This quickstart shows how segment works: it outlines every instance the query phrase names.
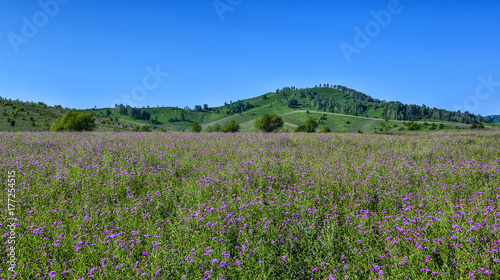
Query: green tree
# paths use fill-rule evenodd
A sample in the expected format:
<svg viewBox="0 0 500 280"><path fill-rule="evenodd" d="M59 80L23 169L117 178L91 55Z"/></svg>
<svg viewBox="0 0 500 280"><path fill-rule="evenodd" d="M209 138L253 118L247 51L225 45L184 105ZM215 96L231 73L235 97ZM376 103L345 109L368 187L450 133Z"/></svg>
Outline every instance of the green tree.
<svg viewBox="0 0 500 280"><path fill-rule="evenodd" d="M306 122L305 124L300 125L296 128L295 132L301 132L314 133L317 127L318 127L318 123L312 118L309 118Z"/></svg>
<svg viewBox="0 0 500 280"><path fill-rule="evenodd" d="M198 123L194 122L191 127L191 132L194 133L200 133L202 130L201 124L200 126Z"/></svg>
<svg viewBox="0 0 500 280"><path fill-rule="evenodd" d="M94 116L91 112L86 113L75 111L77 110L73 109L65 114L62 118L53 123L52 128L53 131L91 131L96 127Z"/></svg>
<svg viewBox="0 0 500 280"><path fill-rule="evenodd" d="M212 133L213 131L212 127L210 126L208 126L205 131L208 133Z"/></svg>
<svg viewBox="0 0 500 280"><path fill-rule="evenodd" d="M330 133L331 131L331 129L327 126L326 125L322 127L322 133Z"/></svg>
<svg viewBox="0 0 500 280"><path fill-rule="evenodd" d="M234 120L230 120L229 122L224 125L224 127L222 127L222 132L227 133L229 132L232 133L238 132L240 127L239 126Z"/></svg>
<svg viewBox="0 0 500 280"><path fill-rule="evenodd" d="M419 130L421 129L421 125L415 122L412 122L408 128L408 130L413 131Z"/></svg>
<svg viewBox="0 0 500 280"><path fill-rule="evenodd" d="M214 131L217 132L221 132L222 128L220 124L218 123L216 123L214 127Z"/></svg>
<svg viewBox="0 0 500 280"><path fill-rule="evenodd" d="M264 115L254 121L254 127L260 130L260 131L269 133L270 132L274 132L282 128L284 123L282 117L278 115L265 113Z"/></svg>

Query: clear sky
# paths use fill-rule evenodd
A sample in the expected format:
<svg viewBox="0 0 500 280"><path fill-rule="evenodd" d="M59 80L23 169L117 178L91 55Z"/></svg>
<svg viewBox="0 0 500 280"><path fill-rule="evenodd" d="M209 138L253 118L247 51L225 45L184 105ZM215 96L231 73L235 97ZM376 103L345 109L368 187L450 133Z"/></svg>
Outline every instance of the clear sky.
<svg viewBox="0 0 500 280"><path fill-rule="evenodd" d="M250 98L285 86L310 87L322 83L339 84L361 91L376 98L454 110L460 109L483 115L500 114L500 5L500 1L360 0L265 1L261 0L135 0L103 0L5 0L0 2L0 96L25 101L41 101L47 104L73 108L109 107L115 103L128 103L139 107L163 105L168 106L221 105L226 101Z"/></svg>

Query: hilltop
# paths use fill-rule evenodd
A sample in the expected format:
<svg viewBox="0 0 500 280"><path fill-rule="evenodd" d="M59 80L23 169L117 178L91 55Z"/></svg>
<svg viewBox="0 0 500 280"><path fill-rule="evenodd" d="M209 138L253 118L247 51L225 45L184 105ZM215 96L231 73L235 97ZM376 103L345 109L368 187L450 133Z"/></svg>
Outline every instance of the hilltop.
<svg viewBox="0 0 500 280"><path fill-rule="evenodd" d="M470 124L488 121L488 118L466 112L455 112L429 107L375 99L365 94L343 86L325 84L312 88L298 89L294 87L287 87L255 97L243 100L225 102L223 106L213 107L206 105L197 105L193 108L163 107L151 107L135 108L117 103L114 108L95 108L83 110L92 112L96 115L97 131L106 131L155 130L189 132L192 124L196 122L202 126L204 130L215 130L231 120L237 121L243 131L249 132L257 131L253 126L254 120L265 113L274 113L282 116L285 124L282 131L291 131L311 117L317 120L321 126L327 126L334 132L362 132L366 133L383 132L393 132L407 130L410 123L415 122L420 123L423 130L452 129L469 128ZM69 109L61 106L50 107L41 102L36 103L7 100L0 100L5 120L0 125L1 131L48 131L52 122L66 113Z"/></svg>

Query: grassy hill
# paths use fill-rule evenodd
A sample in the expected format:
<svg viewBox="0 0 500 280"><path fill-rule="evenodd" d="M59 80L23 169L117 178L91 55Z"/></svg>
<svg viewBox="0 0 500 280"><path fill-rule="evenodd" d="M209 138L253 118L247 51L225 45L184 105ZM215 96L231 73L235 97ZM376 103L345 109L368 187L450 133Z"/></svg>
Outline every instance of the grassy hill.
<svg viewBox="0 0 500 280"><path fill-rule="evenodd" d="M0 119L0 131L9 131L14 132L29 131L33 132L50 131L52 123L59 119L71 109L60 106L49 106L41 102L25 102L18 100L10 100L0 99L0 112L2 115L2 119ZM124 128L123 126L131 127L131 123L120 119L116 120L101 116L96 116L97 131L123 131L132 130L132 128Z"/></svg>
<svg viewBox="0 0 500 280"><path fill-rule="evenodd" d="M213 128L217 125L222 126L231 120L236 121L240 126L242 131L251 132L256 130L253 125L254 120L265 113L274 113L282 116L285 123L283 131L293 131L298 125L304 123L310 116L318 121L321 117L319 131L324 124L334 132L362 132L366 133L399 132L406 130L411 121L388 120L384 102L369 101L359 100L353 95L331 87L319 87L312 89L285 89L267 93L263 95L243 100L227 103L223 106L202 109L199 105L195 110L170 107L140 108L148 112L153 120L157 120L156 124L146 121L134 119L126 114L120 114L115 108L106 108L91 110L100 115L109 114L109 118L116 118L133 124L133 128L137 129L148 124L153 130L189 132L191 125L195 122L201 125L205 131L209 127ZM432 122L437 126L442 123L441 129L465 129L471 125L457 122L442 121L431 118L423 118L416 122L422 124L422 130L430 130ZM319 110L317 104L304 94L305 91L314 92L314 100L335 100L336 108L340 113L334 113L323 110ZM361 105L364 109L362 114L358 115L351 109ZM292 99L297 101L290 105ZM381 102L384 106L380 106Z"/></svg>
<svg viewBox="0 0 500 280"><path fill-rule="evenodd" d="M283 131L293 131L298 125L302 124L309 118L315 118L319 123L318 131L324 126L328 126L333 132L394 133L400 133L406 131L410 123L414 121L422 125L422 130L445 129L464 129L470 127L470 124L434 119L433 116L461 119L467 122L483 118L466 113L459 114L443 110L412 105L405 105L398 102L388 102L374 99L362 93L340 86L333 87L326 86L304 89L286 88L255 97L243 100L231 101L219 107L197 106L193 109L172 107L146 107L135 109L148 115L146 120L142 120L128 113L120 112L120 108L96 108L84 110L93 112L96 117L97 131L123 131L140 130L147 127L153 130L189 132L192 124L196 122L201 125L203 129L214 128L218 125L222 126L231 120L236 121L240 125L241 131L248 132L257 131L253 124L255 119L266 113L274 113L282 116L285 123ZM0 125L0 131L46 131L50 129L50 125L70 109L59 106L51 107L40 102L36 103L7 100L0 100L4 120ZM406 114L402 115L401 110Z"/></svg>

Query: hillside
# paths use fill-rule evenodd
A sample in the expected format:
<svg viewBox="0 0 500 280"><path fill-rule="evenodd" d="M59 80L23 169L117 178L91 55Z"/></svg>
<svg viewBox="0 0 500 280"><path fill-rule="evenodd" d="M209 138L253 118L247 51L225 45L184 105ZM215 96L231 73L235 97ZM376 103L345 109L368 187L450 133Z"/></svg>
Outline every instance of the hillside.
<svg viewBox="0 0 500 280"><path fill-rule="evenodd" d="M138 125L149 125L154 130L177 131L190 132L190 127L194 122L201 124L203 128L214 130L217 125L222 126L232 119L239 123L242 131L257 131L253 126L253 121L264 113L273 113L282 115L285 122L284 130L292 131L300 124L304 123L307 118L312 117L320 121L320 127L327 124L333 132L356 132L360 131L369 133L384 131L402 131L405 126L414 121L426 125L422 128L432 129L442 124L441 129L467 128L472 123L484 121L483 117L467 113L455 112L424 106L402 104L398 102L392 102L380 101L360 92L341 86L331 86L326 84L319 87L302 89L291 87L284 88L255 97L247 99L227 102L222 106L210 108L206 105L196 105L194 109L186 108L161 107L149 108L132 108L118 104L113 108L98 109L94 111L102 115L107 114L111 117L125 120L129 122L136 122L136 130ZM435 122L435 126L430 125Z"/></svg>
<svg viewBox="0 0 500 280"><path fill-rule="evenodd" d="M97 131L110 131L153 130L189 132L192 124L196 122L205 130L217 131L217 128L232 120L238 123L242 131L252 132L256 130L253 125L255 119L266 113L274 113L282 116L285 123L282 131L292 131L309 118L315 118L319 123L318 131L323 126L327 126L334 132L343 132L384 133L405 131L412 122L420 123L423 130L456 129L469 128L471 123L484 122L485 118L465 112L453 112L425 106L411 105L375 99L363 93L345 87L325 84L313 88L299 89L288 87L244 100L230 101L219 107L212 107L197 105L193 108L163 107L151 107L135 108L118 104L113 108L95 108L83 110L93 112L96 117ZM61 106L50 107L41 102L36 103L0 99L4 121L0 122L0 131L48 131L52 123L70 110Z"/></svg>
<svg viewBox="0 0 500 280"><path fill-rule="evenodd" d="M498 124L500 124L500 115L492 115L490 116L486 116L485 118L488 122Z"/></svg>
<svg viewBox="0 0 500 280"><path fill-rule="evenodd" d="M18 100L12 100L0 98L0 110L3 118L0 121L0 131L9 131L14 132L29 131L33 132L50 131L52 123L63 116L67 112L70 110L59 105L55 106L49 106L42 102L26 102ZM97 131L128 131L132 130L132 123L119 119L118 120L109 118L102 116L96 116ZM130 127L128 129L124 127Z"/></svg>

